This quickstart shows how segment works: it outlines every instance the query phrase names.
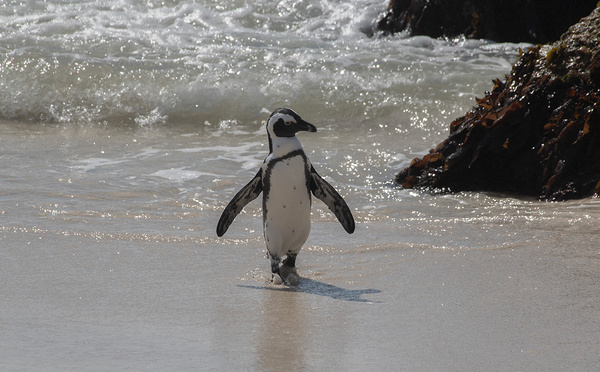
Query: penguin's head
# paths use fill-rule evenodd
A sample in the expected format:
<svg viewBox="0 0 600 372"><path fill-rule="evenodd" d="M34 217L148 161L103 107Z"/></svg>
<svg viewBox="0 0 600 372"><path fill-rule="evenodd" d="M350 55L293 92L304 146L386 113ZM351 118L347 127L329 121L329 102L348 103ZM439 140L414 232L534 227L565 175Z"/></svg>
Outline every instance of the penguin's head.
<svg viewBox="0 0 600 372"><path fill-rule="evenodd" d="M305 121L294 111L288 108L277 108L270 116L267 122L267 131L271 137L293 137L297 132L301 131L316 132L317 130L315 126Z"/></svg>
<svg viewBox="0 0 600 372"><path fill-rule="evenodd" d="M295 137L295 134L300 131L316 132L317 130L315 126L305 121L294 111L288 108L278 108L272 113L267 121L266 127L269 141L269 150L271 154L273 151L273 140L277 140L277 138L286 138Z"/></svg>

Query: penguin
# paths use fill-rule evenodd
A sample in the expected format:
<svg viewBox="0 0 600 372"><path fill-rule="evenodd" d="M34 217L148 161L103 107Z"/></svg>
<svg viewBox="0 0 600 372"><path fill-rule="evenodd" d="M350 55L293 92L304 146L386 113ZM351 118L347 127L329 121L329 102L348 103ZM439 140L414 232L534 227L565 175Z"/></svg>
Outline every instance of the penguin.
<svg viewBox="0 0 600 372"><path fill-rule="evenodd" d="M237 193L224 209L218 222L216 232L219 237L223 236L235 218L247 204L255 199L262 193L263 234L271 266L271 281L275 284L283 284L285 278L289 276L288 284L297 277L296 266L296 257L309 235L311 226L310 215L312 202L310 193L324 202L337 218L347 233L352 234L355 229L355 222L349 207L337 191L317 173L307 156L296 134L300 131L317 132L316 126L305 121L295 112L288 108L277 108L269 117L266 124L266 130L268 135L269 153L254 178Z"/></svg>

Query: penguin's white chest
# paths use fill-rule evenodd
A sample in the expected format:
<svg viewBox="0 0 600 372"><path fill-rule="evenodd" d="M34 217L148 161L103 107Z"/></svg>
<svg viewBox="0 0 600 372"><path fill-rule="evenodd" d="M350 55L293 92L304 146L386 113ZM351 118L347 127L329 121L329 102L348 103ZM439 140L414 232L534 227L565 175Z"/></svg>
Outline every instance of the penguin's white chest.
<svg viewBox="0 0 600 372"><path fill-rule="evenodd" d="M268 195L264 195L264 234L268 250L281 256L289 252L297 253L305 242L310 232L310 217L311 201L307 183L307 165L304 158L299 155L283 160L277 161L270 170Z"/></svg>

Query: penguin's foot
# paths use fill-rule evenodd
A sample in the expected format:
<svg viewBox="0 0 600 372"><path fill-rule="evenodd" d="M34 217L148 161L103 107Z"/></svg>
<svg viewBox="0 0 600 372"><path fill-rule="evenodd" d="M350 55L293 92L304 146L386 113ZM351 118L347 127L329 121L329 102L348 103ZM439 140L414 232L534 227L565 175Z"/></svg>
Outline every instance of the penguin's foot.
<svg viewBox="0 0 600 372"><path fill-rule="evenodd" d="M298 286L300 283L300 277L297 272L295 268L293 268L293 271L284 270L280 273L272 273L270 282L275 285L279 285Z"/></svg>
<svg viewBox="0 0 600 372"><path fill-rule="evenodd" d="M281 265L279 269L280 276L283 278L287 278L290 275L294 275L298 276L298 273L296 267L286 266L288 265Z"/></svg>
<svg viewBox="0 0 600 372"><path fill-rule="evenodd" d="M271 272L272 270L271 282L276 285L280 285L283 284L291 286L296 286L300 283L300 278L295 265L296 258L297 254L288 253L282 263L278 256L270 256L271 260Z"/></svg>
<svg viewBox="0 0 600 372"><path fill-rule="evenodd" d="M300 283L300 277L294 272L295 273L290 273L285 279L285 284L287 284L289 286L298 286Z"/></svg>
<svg viewBox="0 0 600 372"><path fill-rule="evenodd" d="M280 275L282 279L285 284L291 286L295 286L299 285L300 279L300 277L295 267L291 267L284 265L283 264L280 268Z"/></svg>

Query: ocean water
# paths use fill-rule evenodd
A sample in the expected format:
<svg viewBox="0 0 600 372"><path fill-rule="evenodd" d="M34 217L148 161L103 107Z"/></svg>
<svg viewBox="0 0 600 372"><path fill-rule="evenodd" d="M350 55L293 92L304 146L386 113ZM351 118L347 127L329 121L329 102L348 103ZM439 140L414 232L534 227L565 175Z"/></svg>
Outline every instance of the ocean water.
<svg viewBox="0 0 600 372"><path fill-rule="evenodd" d="M388 1L363 0L153 1L119 0L91 1L2 1L0 8L0 370L369 370L594 370L600 362L600 203L596 198L554 204L510 195L483 193L433 194L396 188L390 180L409 162L444 140L451 120L464 114L493 84L491 80L506 75L523 45L494 43L483 40L440 40L402 35L383 37L372 28ZM313 165L348 201L358 226L349 236L320 200L313 203L312 232L296 263L302 278L298 287L272 286L262 235L260 201L249 204L222 239L215 235L216 222L228 201L254 174L269 150L263 122L279 106L289 106L318 128L318 132L298 134Z"/></svg>

